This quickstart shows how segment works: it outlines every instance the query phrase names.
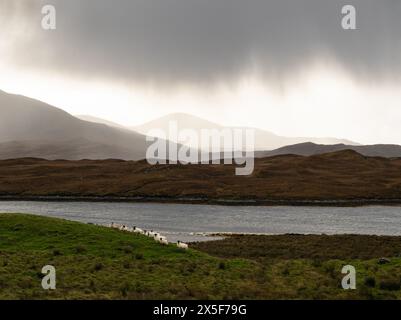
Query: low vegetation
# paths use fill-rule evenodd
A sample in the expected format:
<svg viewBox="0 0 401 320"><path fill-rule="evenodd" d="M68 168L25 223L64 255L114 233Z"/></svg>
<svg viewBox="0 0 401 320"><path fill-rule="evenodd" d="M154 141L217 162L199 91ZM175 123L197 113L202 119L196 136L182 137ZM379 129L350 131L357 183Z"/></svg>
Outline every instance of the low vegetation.
<svg viewBox="0 0 401 320"><path fill-rule="evenodd" d="M396 237L344 236L335 237L319 236L253 236L233 237L220 241L192 244L188 251L179 250L175 245L162 246L147 237L98 226L44 217L19 214L0 214L0 299L7 299L397 299L401 298L401 260L398 256L401 243L401 239ZM341 286L341 269L344 264L352 264L357 269L357 290L343 290ZM57 290L45 290L41 288L42 267L46 265L54 265L57 273Z"/></svg>
<svg viewBox="0 0 401 320"><path fill-rule="evenodd" d="M202 202L225 201L245 201L266 204L272 203L279 204L302 204L302 201L309 201L307 205L316 200L325 201L349 201L379 203L401 203L401 158L392 159L363 156L350 149L336 152L308 157L287 155L255 159L255 170L251 176L235 176L235 165L150 165L145 161L99 160L65 161L66 160L51 161L35 159L0 160L0 197L28 198L51 197L57 199L61 197L83 198L98 197L104 200L117 198L132 199L144 198L154 201L198 201Z"/></svg>
<svg viewBox="0 0 401 320"><path fill-rule="evenodd" d="M210 254L224 258L243 258L255 260L266 259L286 260L301 259L317 259L324 260L339 259L343 260L348 259L353 259L366 260L383 257L401 257L401 237L364 235L312 235L287 234L283 235L234 235L221 240L216 241L200 242L192 245L192 247Z"/></svg>

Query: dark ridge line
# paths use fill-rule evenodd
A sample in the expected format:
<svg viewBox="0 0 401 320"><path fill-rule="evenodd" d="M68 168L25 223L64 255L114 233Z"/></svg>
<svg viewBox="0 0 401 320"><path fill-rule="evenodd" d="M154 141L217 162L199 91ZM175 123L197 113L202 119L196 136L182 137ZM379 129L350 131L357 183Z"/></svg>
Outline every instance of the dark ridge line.
<svg viewBox="0 0 401 320"><path fill-rule="evenodd" d="M61 202L122 202L145 203L161 203L184 204L220 205L233 206L312 206L331 207L356 207L376 205L397 206L401 206L401 199L351 199L327 199L323 200L319 199L238 199L212 199L197 197L143 197L139 196L135 197L113 196L57 196L59 195L51 196L5 195L0 195L0 201L38 201Z"/></svg>

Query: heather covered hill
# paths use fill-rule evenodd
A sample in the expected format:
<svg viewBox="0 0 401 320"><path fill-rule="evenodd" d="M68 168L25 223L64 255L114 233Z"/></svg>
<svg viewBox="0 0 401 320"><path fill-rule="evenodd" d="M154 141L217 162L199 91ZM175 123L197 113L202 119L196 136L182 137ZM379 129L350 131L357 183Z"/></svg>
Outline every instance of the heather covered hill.
<svg viewBox="0 0 401 320"><path fill-rule="evenodd" d="M256 159L254 173L249 176L235 176L235 167L230 165L149 165L146 161L98 160L66 161L50 161L38 159L21 159L0 161L0 196L32 197L39 196L92 197L126 197L131 198L142 197L154 200L161 198L174 201L197 199L202 201L217 200L230 201L234 200L261 201L273 200L278 201L304 200L308 201L319 200L392 200L401 199L401 158L391 159L376 157L367 157L350 150L307 157L292 155L279 156Z"/></svg>

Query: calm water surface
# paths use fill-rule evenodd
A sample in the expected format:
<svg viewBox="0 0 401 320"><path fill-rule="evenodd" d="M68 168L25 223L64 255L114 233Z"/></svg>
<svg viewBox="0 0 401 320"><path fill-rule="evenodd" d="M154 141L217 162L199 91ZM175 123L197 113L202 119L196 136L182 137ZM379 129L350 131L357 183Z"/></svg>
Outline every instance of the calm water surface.
<svg viewBox="0 0 401 320"><path fill-rule="evenodd" d="M225 206L174 204L136 203L66 202L6 201L0 201L0 213L10 212L29 213L103 225L113 222L131 226L135 225L142 228L156 230L166 234L170 241L182 240L187 241L209 240L208 234L221 232L275 234L289 233L340 234L349 233L358 234L401 235L401 206L374 206L350 208L346 207L290 207L282 206L272 207L250 206Z"/></svg>

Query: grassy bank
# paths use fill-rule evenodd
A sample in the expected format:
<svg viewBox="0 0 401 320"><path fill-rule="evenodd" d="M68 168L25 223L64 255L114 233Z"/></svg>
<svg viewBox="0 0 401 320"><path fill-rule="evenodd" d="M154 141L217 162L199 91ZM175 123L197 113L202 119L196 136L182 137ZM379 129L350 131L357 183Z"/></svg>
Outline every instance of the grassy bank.
<svg viewBox="0 0 401 320"><path fill-rule="evenodd" d="M44 217L18 214L0 214L0 299L7 299L178 299L294 299L298 298L315 299L400 298L401 258L397 257L401 249L401 237L357 237L345 238L310 236L291 239L291 235L279 237L262 236L248 237L231 237L223 241L192 245L190 251L182 251L172 245L164 247L145 237L97 226ZM346 264L353 264L357 270L357 290L346 291L341 288L341 267ZM41 270L44 265L54 265L57 272L57 290L47 292L41 288ZM385 255L391 260L388 264L378 264L378 258Z"/></svg>

